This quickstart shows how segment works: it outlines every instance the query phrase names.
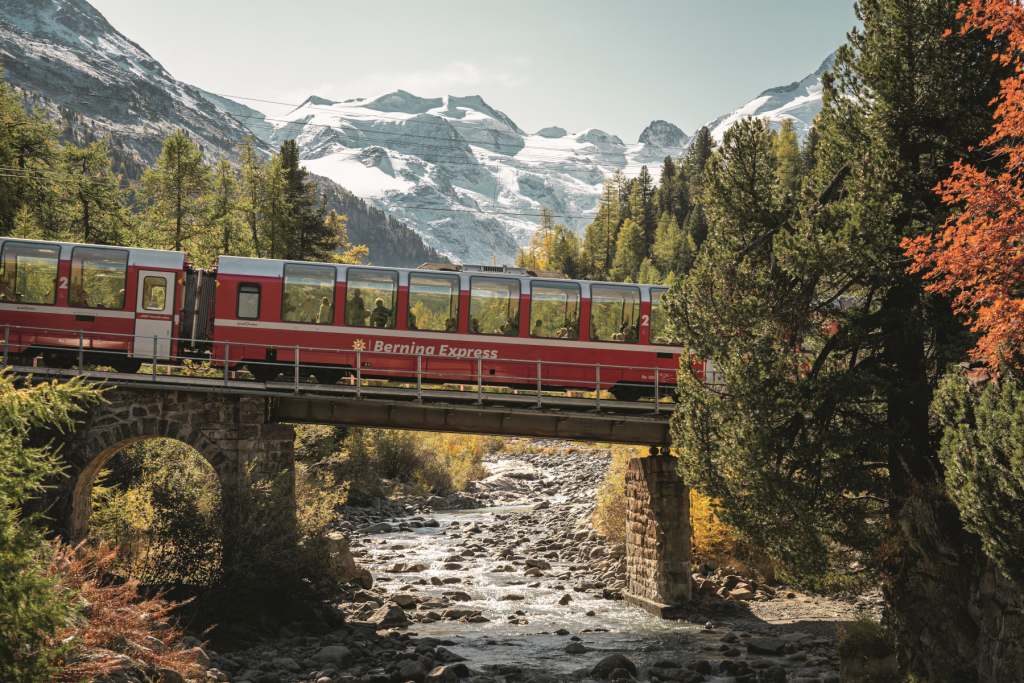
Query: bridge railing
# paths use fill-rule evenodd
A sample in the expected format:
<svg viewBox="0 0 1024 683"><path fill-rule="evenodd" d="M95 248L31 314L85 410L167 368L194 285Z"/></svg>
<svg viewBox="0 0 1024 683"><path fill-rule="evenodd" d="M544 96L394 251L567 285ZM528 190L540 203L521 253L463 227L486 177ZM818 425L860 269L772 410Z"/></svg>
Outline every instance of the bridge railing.
<svg viewBox="0 0 1024 683"><path fill-rule="evenodd" d="M650 407L655 414L672 408L661 402L672 394L675 369L609 364L594 364L509 358L456 358L421 352L413 353L291 345L287 346L214 340L209 354L170 354L177 341L180 349L194 340L167 336L142 337L138 334L36 326L4 325L3 329L2 364L14 366L17 354L28 348L52 367L72 369L83 375L91 365L126 367L136 363L149 364L148 375L153 379L179 371L179 375L221 379L225 383L239 381L238 364L276 369L286 379L265 383L276 388L289 383L295 393L310 386L309 378L344 371L345 386L361 398L365 390L387 382L396 382L415 390L415 398L422 400L425 391L437 386L463 394L475 392L478 403L495 390L535 396L538 408L553 391L582 392L598 408L610 399L601 395L612 386L610 380L624 370L649 374L651 382L614 381L615 387L636 388L654 400ZM289 361L253 360L252 356L266 358L270 349L292 355ZM144 338L146 349L139 356L123 349L127 339L133 344ZM317 361L325 354L351 359L346 367Z"/></svg>

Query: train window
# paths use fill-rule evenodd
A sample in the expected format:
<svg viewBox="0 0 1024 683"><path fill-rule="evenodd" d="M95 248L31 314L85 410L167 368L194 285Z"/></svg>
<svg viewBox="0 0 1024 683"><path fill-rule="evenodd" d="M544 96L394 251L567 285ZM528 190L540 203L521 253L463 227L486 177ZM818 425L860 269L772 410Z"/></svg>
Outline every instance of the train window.
<svg viewBox="0 0 1024 683"><path fill-rule="evenodd" d="M3 271L0 277L0 302L13 302L29 304L55 304L56 294L60 247L48 245L8 241L3 244L2 260Z"/></svg>
<svg viewBox="0 0 1024 683"><path fill-rule="evenodd" d="M108 309L124 309L127 271L128 252L123 250L82 247L74 247L72 254L69 299L69 305L76 307Z"/></svg>
<svg viewBox="0 0 1024 683"><path fill-rule="evenodd" d="M347 272L347 287L345 317L347 325L380 328L395 328L395 320L397 281L397 272L350 268Z"/></svg>
<svg viewBox="0 0 1024 683"><path fill-rule="evenodd" d="M237 303L237 318L242 319L258 319L260 310L260 302L261 294L259 285L252 283L241 283L238 288Z"/></svg>
<svg viewBox="0 0 1024 683"><path fill-rule="evenodd" d="M595 340L617 342L636 342L638 338L640 299L640 291L638 287L613 285L591 285L590 337Z"/></svg>
<svg viewBox="0 0 1024 683"><path fill-rule="evenodd" d="M143 294L142 301L144 310L157 311L163 311L166 303L166 278L159 276L145 276L143 283Z"/></svg>
<svg viewBox="0 0 1024 683"><path fill-rule="evenodd" d="M408 322L409 329L442 332L457 332L459 310L459 294L460 288L458 276L452 275L413 273L409 275L409 299Z"/></svg>
<svg viewBox="0 0 1024 683"><path fill-rule="evenodd" d="M671 339L669 335L668 314L664 301L663 296L667 293L667 289L652 289L650 293L651 299L651 312L649 334L650 344L666 345L671 343Z"/></svg>
<svg viewBox="0 0 1024 683"><path fill-rule="evenodd" d="M470 333L510 336L517 336L519 331L520 284L518 280L483 277L472 277L471 281L470 312Z"/></svg>
<svg viewBox="0 0 1024 683"><path fill-rule="evenodd" d="M580 287L576 283L533 282L531 288L530 323L530 336L544 338L579 339Z"/></svg>
<svg viewBox="0 0 1024 683"><path fill-rule="evenodd" d="M313 324L331 324L333 320L336 272L335 267L327 266L296 264L289 263L284 265L284 289L282 301L282 319L286 321Z"/></svg>

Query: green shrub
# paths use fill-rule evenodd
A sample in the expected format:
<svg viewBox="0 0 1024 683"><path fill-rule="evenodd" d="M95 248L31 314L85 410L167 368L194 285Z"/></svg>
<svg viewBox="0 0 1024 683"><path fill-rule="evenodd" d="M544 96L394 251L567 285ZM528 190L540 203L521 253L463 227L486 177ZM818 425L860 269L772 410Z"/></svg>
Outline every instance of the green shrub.
<svg viewBox="0 0 1024 683"><path fill-rule="evenodd" d="M33 448L26 445L31 430L37 428L67 429L78 406L98 400L98 392L81 382L47 383L17 388L10 373L0 369L0 680L13 682L45 680L50 677L61 651L54 635L73 615L71 595L48 570L53 548L44 540L38 515L22 515L23 506L44 491L46 480L62 469L57 454L46 448Z"/></svg>
<svg viewBox="0 0 1024 683"><path fill-rule="evenodd" d="M932 412L943 428L939 454L944 466L948 493L958 508L965 527L980 537L984 551L1018 587L1024 588L1024 387L1017 378L1008 375L974 390L961 372L954 372L943 379L933 401Z"/></svg>
<svg viewBox="0 0 1024 683"><path fill-rule="evenodd" d="M220 579L222 554L220 491L216 474L199 453L185 444L167 439L152 439L135 444L115 455L110 468L101 473L93 493L93 511L90 528L92 536L118 549L118 569L146 584L182 583L205 586L213 585ZM127 481L114 482L115 474L131 473Z"/></svg>

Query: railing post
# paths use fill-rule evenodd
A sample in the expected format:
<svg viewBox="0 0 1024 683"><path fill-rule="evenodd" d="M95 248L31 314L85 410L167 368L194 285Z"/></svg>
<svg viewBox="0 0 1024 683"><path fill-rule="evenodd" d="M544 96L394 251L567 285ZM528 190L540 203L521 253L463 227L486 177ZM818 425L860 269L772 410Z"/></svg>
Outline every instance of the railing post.
<svg viewBox="0 0 1024 683"><path fill-rule="evenodd" d="M536 385L537 407L540 408L542 404L542 361L538 359L536 362Z"/></svg>
<svg viewBox="0 0 1024 683"><path fill-rule="evenodd" d="M293 362L294 370L293 374L294 392L298 394L299 388L300 362L300 347L296 344Z"/></svg>
<svg viewBox="0 0 1024 683"><path fill-rule="evenodd" d="M224 346L224 357L223 378L223 382L224 386L227 386L229 381L229 371L230 349L230 342L226 342Z"/></svg>
<svg viewBox="0 0 1024 683"><path fill-rule="evenodd" d="M422 354L417 354L416 384L416 391L417 401L422 401Z"/></svg>
<svg viewBox="0 0 1024 683"><path fill-rule="evenodd" d="M479 404L483 404L482 364L482 358L477 358L477 395L478 393L477 402Z"/></svg>
<svg viewBox="0 0 1024 683"><path fill-rule="evenodd" d="M655 390L654 395L655 411L656 415L660 413L660 372L658 368L655 368Z"/></svg>
<svg viewBox="0 0 1024 683"><path fill-rule="evenodd" d="M362 378L361 365L362 367L361 358L361 350L357 349L356 352L356 397L361 399Z"/></svg>
<svg viewBox="0 0 1024 683"><path fill-rule="evenodd" d="M5 324L4 331L3 361L4 366L8 364L9 356L9 334L10 326Z"/></svg>
<svg viewBox="0 0 1024 683"><path fill-rule="evenodd" d="M151 377L154 382L156 378L157 362L158 342L158 338L155 334L153 337L152 353L151 366Z"/></svg>
<svg viewBox="0 0 1024 683"><path fill-rule="evenodd" d="M84 332L81 330L79 330L78 353L78 372L81 376L84 370Z"/></svg>
<svg viewBox="0 0 1024 683"><path fill-rule="evenodd" d="M595 396L596 406L597 410L600 410L601 398L601 389L600 368L600 364L597 364L595 368L596 372L595 387Z"/></svg>

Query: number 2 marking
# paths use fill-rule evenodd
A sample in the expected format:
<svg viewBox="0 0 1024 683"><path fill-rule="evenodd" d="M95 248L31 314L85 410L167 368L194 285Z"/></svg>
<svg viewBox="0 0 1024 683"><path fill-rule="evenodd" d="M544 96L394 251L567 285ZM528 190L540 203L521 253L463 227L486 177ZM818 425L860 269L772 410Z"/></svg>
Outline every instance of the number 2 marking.
<svg viewBox="0 0 1024 683"><path fill-rule="evenodd" d="M68 287L68 278L65 276L61 276L59 279L59 286L58 284L59 289L67 289Z"/></svg>
<svg viewBox="0 0 1024 683"><path fill-rule="evenodd" d="M644 313L641 317L641 326L648 326L649 324L649 315L645 314Z"/></svg>

